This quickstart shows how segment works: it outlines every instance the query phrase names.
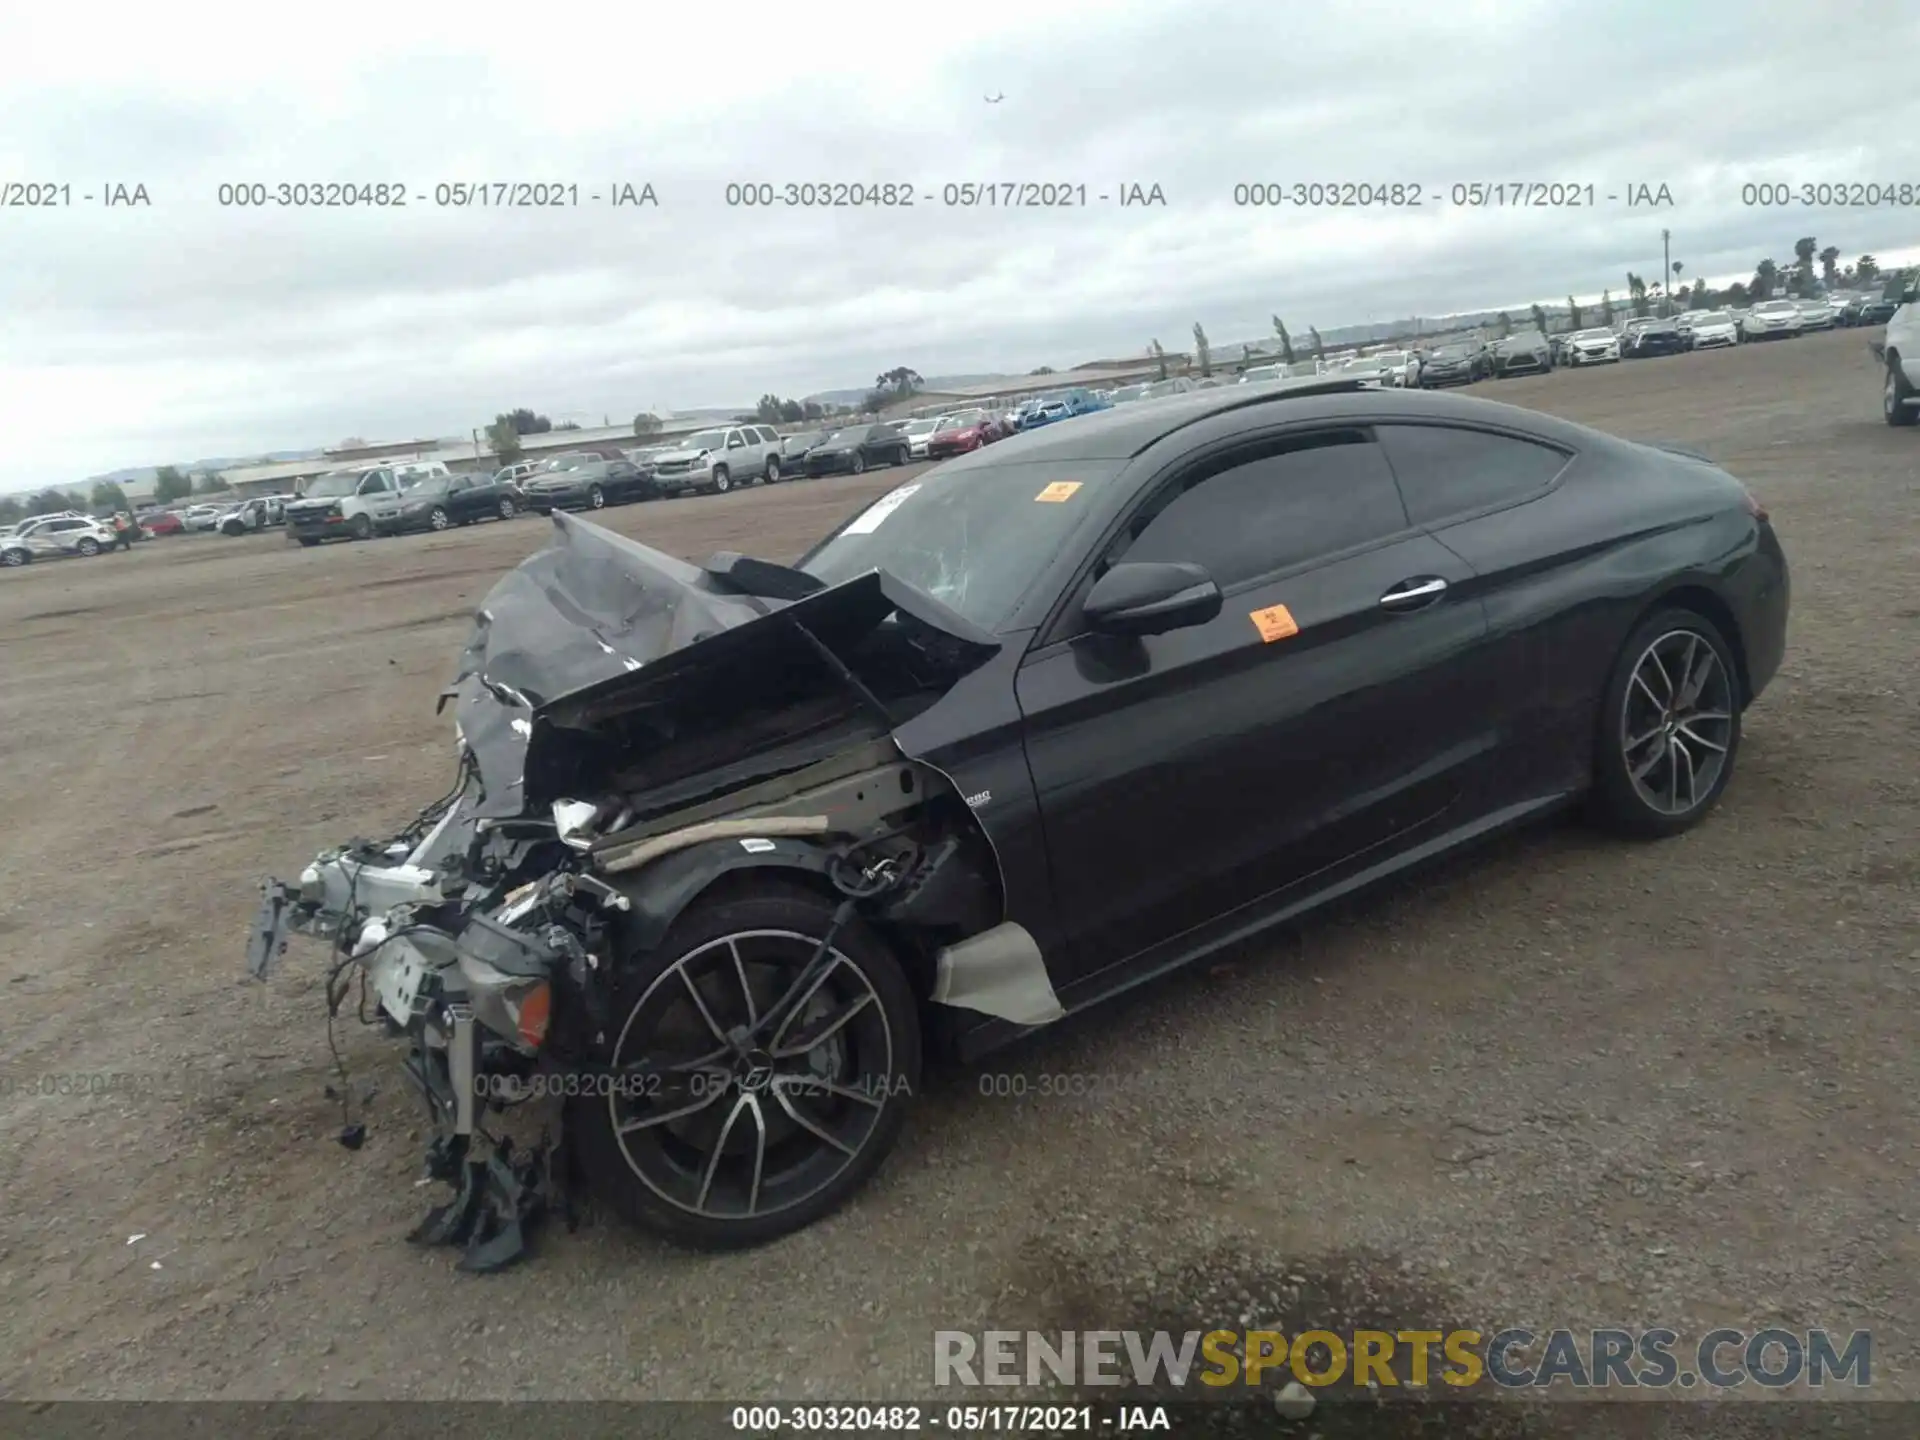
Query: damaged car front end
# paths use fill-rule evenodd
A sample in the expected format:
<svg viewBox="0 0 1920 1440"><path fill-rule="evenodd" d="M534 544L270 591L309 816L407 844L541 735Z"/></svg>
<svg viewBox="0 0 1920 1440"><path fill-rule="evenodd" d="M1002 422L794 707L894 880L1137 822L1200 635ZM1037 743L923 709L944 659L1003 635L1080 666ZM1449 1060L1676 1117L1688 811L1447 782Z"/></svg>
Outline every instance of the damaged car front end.
<svg viewBox="0 0 1920 1440"><path fill-rule="evenodd" d="M268 881L249 944L248 971L263 981L293 934L327 942L329 1024L357 990L359 1018L408 1043L406 1068L434 1123L426 1173L455 1190L412 1234L419 1243L461 1246L463 1269L494 1270L525 1254L534 1225L591 1190L627 1219L696 1246L753 1245L811 1223L846 1200L885 1158L921 1070L925 1012L951 1006L1018 1026L1042 1025L1062 1014L1035 940L1006 917L1005 880L992 842L954 778L903 748L896 733L998 652L999 639L881 570L830 586L798 570L729 554L697 567L560 513L554 544L505 576L483 602L451 688L459 757L454 787L394 837L327 849L292 882ZM356 1149L363 1133L350 1117L342 1142Z"/></svg>

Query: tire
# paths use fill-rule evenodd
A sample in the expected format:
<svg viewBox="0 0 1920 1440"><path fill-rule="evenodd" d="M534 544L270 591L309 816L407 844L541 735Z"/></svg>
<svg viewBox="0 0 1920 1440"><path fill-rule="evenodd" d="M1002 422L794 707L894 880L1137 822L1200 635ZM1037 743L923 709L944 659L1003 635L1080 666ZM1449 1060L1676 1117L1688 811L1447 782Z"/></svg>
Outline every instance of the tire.
<svg viewBox="0 0 1920 1440"><path fill-rule="evenodd" d="M354 516L349 523L348 530L352 540L368 540L373 537L374 529L371 518L363 513Z"/></svg>
<svg viewBox="0 0 1920 1440"><path fill-rule="evenodd" d="M910 449L902 447L896 451L893 463L897 466L907 466L910 462Z"/></svg>
<svg viewBox="0 0 1920 1440"><path fill-rule="evenodd" d="M594 484L589 487L588 498L589 509L597 510L605 508L607 501L603 488L599 484Z"/></svg>
<svg viewBox="0 0 1920 1440"><path fill-rule="evenodd" d="M712 478L712 488L714 493L721 494L729 492L732 487L730 471L723 465L714 467Z"/></svg>
<svg viewBox="0 0 1920 1440"><path fill-rule="evenodd" d="M32 557L29 551L22 549L7 549L0 552L0 565L15 568L24 566L30 563Z"/></svg>
<svg viewBox="0 0 1920 1440"><path fill-rule="evenodd" d="M1906 380L1900 361L1896 353L1887 355L1886 378L1883 390L1883 412L1887 425L1897 427L1910 427L1920 420L1920 411L1905 402L1917 398L1914 387Z"/></svg>
<svg viewBox="0 0 1920 1440"><path fill-rule="evenodd" d="M504 521L513 519L518 512L514 501L509 497L503 497L498 501L497 512L499 518Z"/></svg>
<svg viewBox="0 0 1920 1440"><path fill-rule="evenodd" d="M1709 618L1685 608L1661 607L1637 626L1623 647L1606 690L1596 725L1595 784L1590 803L1592 816L1604 829L1635 838L1663 838L1692 828L1715 807L1734 771L1741 734L1740 676L1727 640ZM1682 693L1682 711L1695 717L1664 724L1660 705L1671 691L1662 682L1670 678ZM1676 677L1690 656L1690 681ZM1702 768L1713 770L1704 788L1698 783ZM1690 684L1699 692L1690 703L1686 698Z"/></svg>
<svg viewBox="0 0 1920 1440"><path fill-rule="evenodd" d="M852 456L850 463L850 474L859 475L864 473L866 468L864 457L856 450Z"/></svg>
<svg viewBox="0 0 1920 1440"><path fill-rule="evenodd" d="M781 472L779 460L774 457L769 457L766 463L763 479L768 484L778 483L781 478Z"/></svg>
<svg viewBox="0 0 1920 1440"><path fill-rule="evenodd" d="M101 544L95 540L89 537L80 539L76 544L76 552L83 557L91 558L99 555L102 550Z"/></svg>
<svg viewBox="0 0 1920 1440"><path fill-rule="evenodd" d="M567 1118L588 1182L624 1219L697 1249L736 1249L762 1244L810 1225L840 1207L872 1176L896 1142L920 1071L921 1043L916 999L893 953L857 919L835 939L839 962L800 1015L803 1026L847 1014L802 1055L773 1058L774 1045L715 1069L716 1080L645 1095L584 1097L572 1103ZM694 903L655 950L626 954L611 1026L613 1066L631 1065L644 1052L663 1065L711 1054L719 1047L709 1023L724 1030L749 1021L742 990L750 985L763 1017L812 955L836 908L831 900L787 880L754 878L752 887ZM715 1140L733 1147L705 1188ZM761 1179L752 1180L751 1141L764 1140ZM777 1087L803 1069L799 1096ZM839 1150L814 1139L823 1129L835 1132ZM691 1002L689 978L697 985L707 1018ZM842 1086L830 1096L819 1089L822 1078ZM636 1128L630 1121L651 1116L654 1124Z"/></svg>
<svg viewBox="0 0 1920 1440"><path fill-rule="evenodd" d="M429 528L435 531L443 531L452 528L452 518L444 508L437 506L429 512L427 517Z"/></svg>
<svg viewBox="0 0 1920 1440"><path fill-rule="evenodd" d="M321 544L321 540L317 537L296 537L299 544L303 547L311 548Z"/></svg>

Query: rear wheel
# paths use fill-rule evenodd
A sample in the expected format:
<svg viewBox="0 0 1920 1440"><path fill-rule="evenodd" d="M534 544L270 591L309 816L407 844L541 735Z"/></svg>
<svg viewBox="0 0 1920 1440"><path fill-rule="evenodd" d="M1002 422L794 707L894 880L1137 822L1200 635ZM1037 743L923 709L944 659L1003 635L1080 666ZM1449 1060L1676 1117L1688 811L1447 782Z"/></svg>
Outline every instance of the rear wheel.
<svg viewBox="0 0 1920 1440"><path fill-rule="evenodd" d="M1691 828L1716 804L1732 774L1741 734L1738 672L1729 643L1710 619L1690 610L1667 607L1648 617L1630 636L1619 657L1601 709L1596 745L1595 817L1610 830L1637 837L1659 838Z"/></svg>
<svg viewBox="0 0 1920 1440"><path fill-rule="evenodd" d="M499 500L497 508L498 517L502 520L512 520L517 513L517 508L513 500L509 497L504 497Z"/></svg>
<svg viewBox="0 0 1920 1440"><path fill-rule="evenodd" d="M588 500L590 508L597 510L605 507L607 502L605 493L602 487L596 483L589 487Z"/></svg>
<svg viewBox="0 0 1920 1440"><path fill-rule="evenodd" d="M868 1180L897 1140L912 1087L918 1084L921 1046L915 998L891 950L857 919L839 931L822 971L807 973L835 912L830 899L773 879L729 898L695 903L655 950L631 956L617 1003L612 1068L648 1067L623 1093L579 1100L569 1115L590 1180L626 1219L701 1248L735 1248L763 1243L811 1224L837 1208Z"/></svg>
<svg viewBox="0 0 1920 1440"><path fill-rule="evenodd" d="M79 555L90 558L99 555L102 549L101 545L95 540L89 537L77 541L76 550Z"/></svg>
<svg viewBox="0 0 1920 1440"><path fill-rule="evenodd" d="M1916 398L1915 388L1906 380L1901 362L1894 353L1887 356L1885 384L1883 391L1883 413L1888 425L1898 427L1913 426L1920 417L1920 410L1908 403Z"/></svg>
<svg viewBox="0 0 1920 1440"><path fill-rule="evenodd" d="M857 475L864 473L866 467L863 455L856 450L851 458L850 469L852 474Z"/></svg>
<svg viewBox="0 0 1920 1440"><path fill-rule="evenodd" d="M296 537L300 546L309 548L317 546L321 543L320 539L316 537Z"/></svg>

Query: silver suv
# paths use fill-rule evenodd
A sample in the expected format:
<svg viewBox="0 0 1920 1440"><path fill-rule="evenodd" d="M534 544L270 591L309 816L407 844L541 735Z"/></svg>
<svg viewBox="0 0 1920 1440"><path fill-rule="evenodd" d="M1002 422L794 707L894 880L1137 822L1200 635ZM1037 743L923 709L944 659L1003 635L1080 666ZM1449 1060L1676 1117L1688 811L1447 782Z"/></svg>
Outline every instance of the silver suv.
<svg viewBox="0 0 1920 1440"><path fill-rule="evenodd" d="M93 557L110 550L116 541L112 529L89 517L68 514L33 518L0 535L0 564L10 567L24 566L36 559L75 556Z"/></svg>
<svg viewBox="0 0 1920 1440"><path fill-rule="evenodd" d="M721 494L740 485L779 479L781 458L780 438L772 426L743 424L700 431L656 454L652 460L652 478L659 491L666 494L708 491Z"/></svg>

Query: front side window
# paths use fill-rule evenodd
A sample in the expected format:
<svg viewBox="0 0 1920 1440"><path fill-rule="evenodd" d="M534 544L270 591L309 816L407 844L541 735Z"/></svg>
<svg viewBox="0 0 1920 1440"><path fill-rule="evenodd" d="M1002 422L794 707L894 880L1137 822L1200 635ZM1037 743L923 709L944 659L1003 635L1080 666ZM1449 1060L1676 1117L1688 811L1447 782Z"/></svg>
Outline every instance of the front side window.
<svg viewBox="0 0 1920 1440"><path fill-rule="evenodd" d="M1285 441L1252 456L1228 457L1195 473L1173 496L1150 507L1132 523L1134 538L1109 558L1130 562L1188 562L1203 566L1222 589L1405 530L1408 522L1392 472L1379 445L1363 430L1338 430Z"/></svg>

